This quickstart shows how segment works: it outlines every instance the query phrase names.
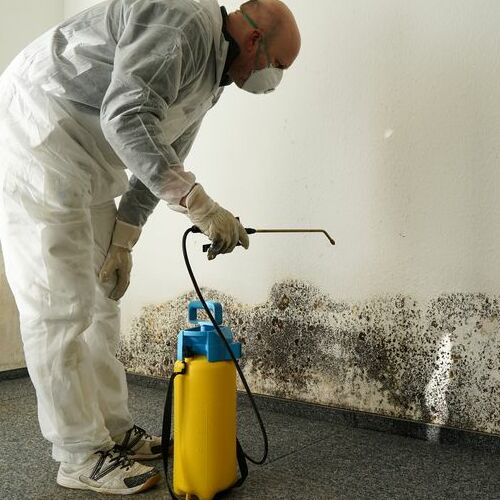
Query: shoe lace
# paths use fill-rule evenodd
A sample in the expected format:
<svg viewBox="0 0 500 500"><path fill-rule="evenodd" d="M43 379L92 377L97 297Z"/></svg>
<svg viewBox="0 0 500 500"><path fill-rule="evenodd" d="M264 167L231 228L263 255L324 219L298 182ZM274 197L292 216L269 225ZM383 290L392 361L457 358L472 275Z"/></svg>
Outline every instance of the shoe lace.
<svg viewBox="0 0 500 500"><path fill-rule="evenodd" d="M96 454L100 454L103 459L109 458L110 464L115 462L123 469L129 470L132 465L134 464L134 460L128 457L127 451L123 449L120 446L116 445L114 447L106 451L97 451Z"/></svg>
<svg viewBox="0 0 500 500"><path fill-rule="evenodd" d="M140 435L140 436L145 438L146 439L152 439L152 436L148 434L145 430L140 427L136 425L134 425L133 430L135 435Z"/></svg>

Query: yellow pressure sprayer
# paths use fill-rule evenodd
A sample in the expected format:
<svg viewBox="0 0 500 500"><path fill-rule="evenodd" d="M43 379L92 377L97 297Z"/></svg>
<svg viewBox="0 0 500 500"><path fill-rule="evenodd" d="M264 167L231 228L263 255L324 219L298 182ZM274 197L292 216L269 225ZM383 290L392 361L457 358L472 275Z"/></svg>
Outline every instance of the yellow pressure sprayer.
<svg viewBox="0 0 500 500"><path fill-rule="evenodd" d="M177 370L184 370L184 376L176 378L174 385L175 400L174 405L174 490L176 494L195 494L201 500L210 500L218 493L235 486L237 482L236 399L236 369L224 344L211 322L197 320L197 311L204 308L201 302L190 302L188 309L188 319L195 327L181 331L178 337L177 356ZM223 310L220 303L210 301L206 303L230 346L235 359L241 359L241 344L233 342L231 329L222 325Z"/></svg>
<svg viewBox="0 0 500 500"><path fill-rule="evenodd" d="M248 474L246 459L260 466L266 461L268 450L268 438L263 422L249 387L238 363L241 356L241 344L234 341L230 328L222 325L223 311L220 302L205 301L198 285L189 261L186 244L188 234L201 232L196 226L186 231L183 237L183 253L187 269L199 299L188 305L188 320L194 327L180 331L177 346L177 358L168 388L163 420L162 441L163 462L169 491L172 498L211 500L234 488L242 485ZM248 395L261 429L264 445L263 457L259 460L253 459L244 452L237 438L236 421L236 373L237 371ZM323 229L272 229L260 230L246 228L247 234L264 233L323 233L334 246L336 242ZM173 488L168 477L169 446L171 435L172 402L174 402L174 443ZM210 321L198 320L199 310L204 310ZM211 245L204 245L203 252L208 251Z"/></svg>

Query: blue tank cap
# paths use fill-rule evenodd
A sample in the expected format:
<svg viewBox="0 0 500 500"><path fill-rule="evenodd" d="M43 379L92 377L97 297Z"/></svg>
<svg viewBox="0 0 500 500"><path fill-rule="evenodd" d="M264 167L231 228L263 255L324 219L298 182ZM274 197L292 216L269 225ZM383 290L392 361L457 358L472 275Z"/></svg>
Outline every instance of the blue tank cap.
<svg viewBox="0 0 500 500"><path fill-rule="evenodd" d="M198 311L205 309L200 301L192 301L188 307L188 320L191 324L198 325L193 328L183 330L178 334L177 351L177 360L182 361L187 357L198 356L206 356L209 362L228 361L231 357L224 343L220 338L218 334L210 320L204 321L198 319ZM241 344L238 342L233 342L233 337L230 327L222 326L223 318L223 309L220 303L212 301L207 301L207 304L213 316L229 344L236 359L241 359Z"/></svg>

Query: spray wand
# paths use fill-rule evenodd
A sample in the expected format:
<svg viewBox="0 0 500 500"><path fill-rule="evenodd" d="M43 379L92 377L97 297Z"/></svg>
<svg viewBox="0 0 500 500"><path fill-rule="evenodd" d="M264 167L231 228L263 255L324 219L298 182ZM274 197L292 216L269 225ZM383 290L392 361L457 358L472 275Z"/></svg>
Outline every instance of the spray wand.
<svg viewBox="0 0 500 500"><path fill-rule="evenodd" d="M248 235L258 234L256 233L263 234L290 233L323 233L332 245L336 245L335 241L329 234L326 230L322 229L302 229L292 228L270 229L264 229L244 228ZM212 244L207 244L203 246L203 252L208 252ZM201 230L195 226L192 232L195 233L201 233ZM239 242L237 246L242 246Z"/></svg>

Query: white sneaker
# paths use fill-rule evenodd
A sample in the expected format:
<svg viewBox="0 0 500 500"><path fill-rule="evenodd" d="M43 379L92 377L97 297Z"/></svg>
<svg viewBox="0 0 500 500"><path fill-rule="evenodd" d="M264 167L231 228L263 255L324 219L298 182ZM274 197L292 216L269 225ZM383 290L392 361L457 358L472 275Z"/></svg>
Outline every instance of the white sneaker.
<svg viewBox="0 0 500 500"><path fill-rule="evenodd" d="M127 495L141 492L149 489L160 481L160 474L156 468L143 465L129 458L122 450L116 447L106 451L98 451L83 464L79 465L61 463L59 469L56 482L61 486L74 489L88 490L108 494Z"/></svg>
<svg viewBox="0 0 500 500"><path fill-rule="evenodd" d="M121 435L112 437L113 441L133 459L136 460L151 460L161 457L161 438L147 434L145 430L135 425L130 429Z"/></svg>

